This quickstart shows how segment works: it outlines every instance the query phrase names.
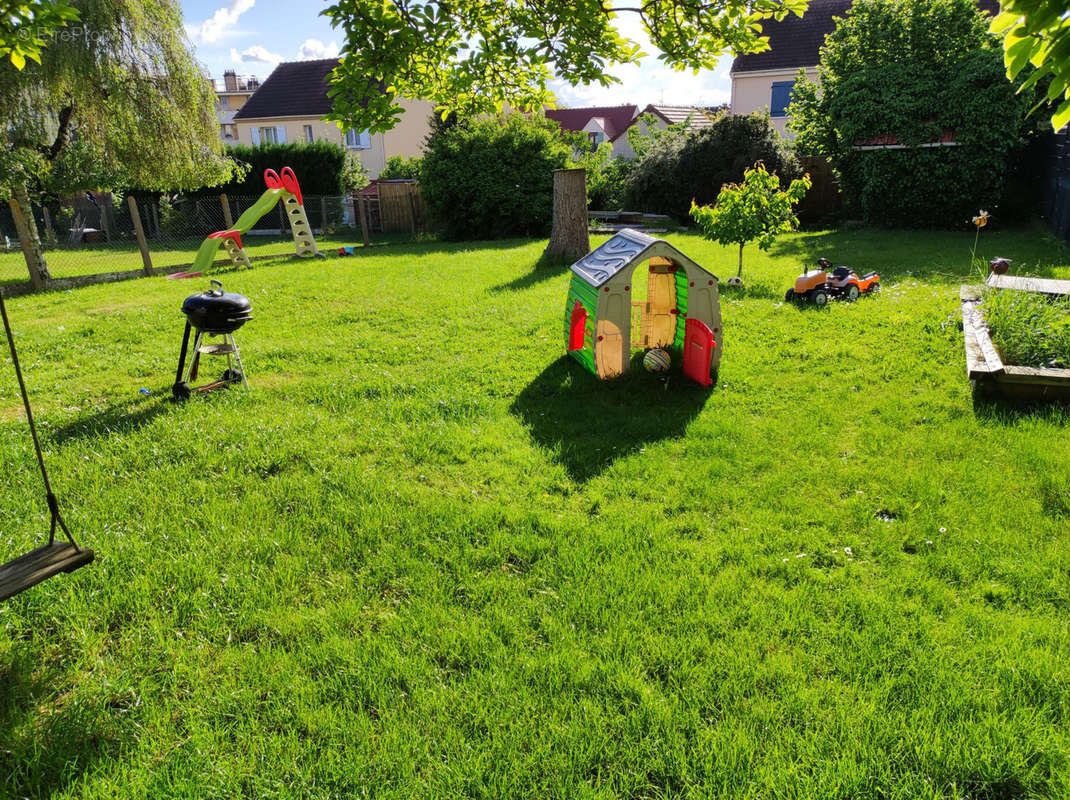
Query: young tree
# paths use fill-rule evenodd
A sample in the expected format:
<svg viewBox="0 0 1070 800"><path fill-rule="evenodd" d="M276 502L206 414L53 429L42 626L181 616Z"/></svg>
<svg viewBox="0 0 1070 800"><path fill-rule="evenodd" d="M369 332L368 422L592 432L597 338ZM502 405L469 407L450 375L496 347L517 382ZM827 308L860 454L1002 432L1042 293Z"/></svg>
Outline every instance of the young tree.
<svg viewBox="0 0 1070 800"><path fill-rule="evenodd" d="M234 173L235 164L223 156L213 111L214 95L186 44L180 8L174 0L73 0L79 19L76 27L56 29L37 55L40 63L0 63L0 119L4 128L5 145L0 155L0 195L14 198L39 253L39 241L30 208L30 191L51 193L130 186L159 191L191 188L224 182ZM35 282L48 278L42 257L30 269Z"/></svg>
<svg viewBox="0 0 1070 800"><path fill-rule="evenodd" d="M789 111L799 153L827 156L836 172L847 201L863 219L884 225L921 226L960 224L980 207L998 208L1009 155L1025 140L1027 99L1015 97L1014 89L1005 76L998 41L987 32L987 21L973 0L857 0L826 40L819 66L820 84L797 81Z"/></svg>
<svg viewBox="0 0 1070 800"><path fill-rule="evenodd" d="M1070 16L1066 15L1066 0L1001 0L1001 13L991 22L990 31L1002 36L1007 77L1012 80L1024 72L1030 72L1019 91L1027 91L1050 76L1050 83L1045 95L1037 105L1049 102L1058 103L1052 116L1052 125L1056 132L1070 121Z"/></svg>
<svg viewBox="0 0 1070 800"><path fill-rule="evenodd" d="M515 108L541 108L553 99L547 83L554 76L574 85L595 82L605 87L619 80L610 71L615 65L636 63L643 57L637 44L621 36L613 24L620 15L637 15L665 64L677 70L712 69L722 52L750 53L769 48L760 31L760 19L805 12L809 0L650 0L625 6L597 0L338 0L324 12L345 35L344 59L332 76L333 115L344 127L380 131L394 127L401 112L399 98L422 98L437 103L441 110L468 113L500 112L505 102Z"/></svg>
<svg viewBox="0 0 1070 800"><path fill-rule="evenodd" d="M724 184L713 207L692 204L691 215L702 229L705 237L721 244L739 244L738 268L735 283L742 282L743 249L747 243L756 240L760 249L769 250L779 234L795 230L799 224L792 207L805 196L812 184L808 174L791 182L786 190L782 191L777 174L768 172L763 163L759 162L745 172L742 184Z"/></svg>

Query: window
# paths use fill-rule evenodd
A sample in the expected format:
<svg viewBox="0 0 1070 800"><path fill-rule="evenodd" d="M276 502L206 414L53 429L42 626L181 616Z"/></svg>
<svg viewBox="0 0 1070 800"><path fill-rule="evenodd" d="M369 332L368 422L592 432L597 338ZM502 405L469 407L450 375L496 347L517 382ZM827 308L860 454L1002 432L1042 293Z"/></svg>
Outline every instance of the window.
<svg viewBox="0 0 1070 800"><path fill-rule="evenodd" d="M229 109L229 97L222 96L217 98L218 106L222 109Z"/></svg>
<svg viewBox="0 0 1070 800"><path fill-rule="evenodd" d="M591 147L592 151L596 150L599 145L605 140L605 134L598 132L590 132L587 134Z"/></svg>
<svg viewBox="0 0 1070 800"><path fill-rule="evenodd" d="M772 82L771 91L770 116L774 118L786 116L788 107L790 103L792 90L794 85L794 81Z"/></svg>
<svg viewBox="0 0 1070 800"><path fill-rule="evenodd" d="M310 143L314 142L314 138L313 129L311 125L304 125L303 129L305 141Z"/></svg>
<svg viewBox="0 0 1070 800"><path fill-rule="evenodd" d="M345 143L347 148L364 150L365 149L370 149L370 134L367 130L359 132L354 130L348 130L345 135Z"/></svg>

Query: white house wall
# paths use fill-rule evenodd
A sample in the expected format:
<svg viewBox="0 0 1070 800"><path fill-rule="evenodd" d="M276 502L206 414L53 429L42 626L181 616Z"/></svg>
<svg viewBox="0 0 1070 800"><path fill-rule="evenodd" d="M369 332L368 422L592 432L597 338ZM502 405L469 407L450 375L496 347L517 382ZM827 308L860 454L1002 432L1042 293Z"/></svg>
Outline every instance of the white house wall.
<svg viewBox="0 0 1070 800"><path fill-rule="evenodd" d="M758 112L769 112L772 88L774 82L793 80L798 76L799 67L787 69L732 73L731 104L731 113L743 115ZM772 125L783 135L790 138L791 135L787 128L788 116L771 118ZM817 67L807 67L806 72L807 81L818 82Z"/></svg>

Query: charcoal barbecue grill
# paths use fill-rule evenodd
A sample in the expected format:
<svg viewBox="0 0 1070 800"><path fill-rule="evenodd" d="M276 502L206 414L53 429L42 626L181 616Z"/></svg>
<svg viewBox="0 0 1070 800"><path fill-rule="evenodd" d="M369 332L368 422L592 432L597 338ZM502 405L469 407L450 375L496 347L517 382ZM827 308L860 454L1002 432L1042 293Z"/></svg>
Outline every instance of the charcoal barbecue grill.
<svg viewBox="0 0 1070 800"><path fill-rule="evenodd" d="M236 293L224 292L220 281L212 280L209 290L186 297L181 309L187 318L173 392L174 399L187 399L195 392L206 392L238 382L248 388L238 346L233 333L252 318L251 303L247 297ZM191 385L197 378L201 355L227 356L227 369L217 381L198 386ZM190 336L194 328L196 332L189 367L186 371L186 361ZM207 342L204 337L222 337L222 343Z"/></svg>

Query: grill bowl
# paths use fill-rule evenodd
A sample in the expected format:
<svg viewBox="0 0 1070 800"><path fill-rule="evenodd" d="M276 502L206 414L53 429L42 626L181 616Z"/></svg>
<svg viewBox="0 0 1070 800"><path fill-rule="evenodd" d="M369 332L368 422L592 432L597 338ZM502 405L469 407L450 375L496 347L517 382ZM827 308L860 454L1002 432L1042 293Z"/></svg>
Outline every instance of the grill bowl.
<svg viewBox="0 0 1070 800"><path fill-rule="evenodd" d="M181 309L193 327L206 332L216 334L232 333L252 318L250 301L245 295L222 291L222 284L217 281L212 281L213 286L209 290L189 296L184 301Z"/></svg>

